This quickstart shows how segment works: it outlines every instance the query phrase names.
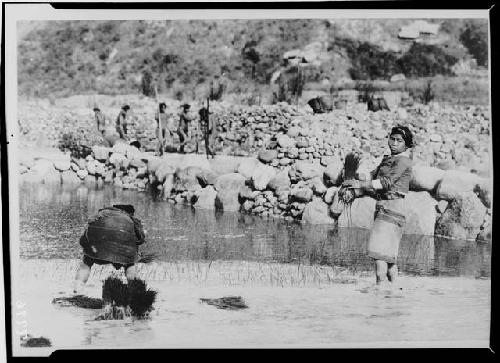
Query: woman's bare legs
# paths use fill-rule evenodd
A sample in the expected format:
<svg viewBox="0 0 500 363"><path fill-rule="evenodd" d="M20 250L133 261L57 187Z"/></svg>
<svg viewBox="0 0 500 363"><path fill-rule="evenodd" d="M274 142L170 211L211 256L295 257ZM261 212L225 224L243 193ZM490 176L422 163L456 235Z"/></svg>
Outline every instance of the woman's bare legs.
<svg viewBox="0 0 500 363"><path fill-rule="evenodd" d="M375 265L376 281L377 285L380 285L385 282L387 277L388 271L388 267L386 262L381 260L377 260L375 261Z"/></svg>
<svg viewBox="0 0 500 363"><path fill-rule="evenodd" d="M396 279L398 274L398 270L397 265L396 263L389 263L388 266L387 276L389 281L392 283L394 283Z"/></svg>
<svg viewBox="0 0 500 363"><path fill-rule="evenodd" d="M126 267L125 270L125 274L128 282L129 282L134 279L137 278L136 275L136 269L135 265L131 265L133 266Z"/></svg>
<svg viewBox="0 0 500 363"><path fill-rule="evenodd" d="M74 282L73 293L77 293L81 291L84 285L85 285L89 278L91 270L91 267L86 264L82 261L79 266L76 275Z"/></svg>

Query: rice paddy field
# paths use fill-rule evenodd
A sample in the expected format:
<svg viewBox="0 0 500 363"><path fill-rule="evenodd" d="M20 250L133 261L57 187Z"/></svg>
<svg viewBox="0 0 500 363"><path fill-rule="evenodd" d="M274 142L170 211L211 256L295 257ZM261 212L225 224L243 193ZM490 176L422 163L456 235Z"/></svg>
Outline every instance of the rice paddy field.
<svg viewBox="0 0 500 363"><path fill-rule="evenodd" d="M35 337L43 336L51 340L52 346L47 348L24 348L14 340L14 355L47 355L57 349L135 348L274 347L292 348L307 347L487 347L489 338L491 283L491 245L468 241L455 241L423 236L405 236L401 245L399 261L400 276L394 289L372 290L374 279L373 267L365 255L366 230L335 230L330 226L310 226L240 214L194 211L190 207L157 201L153 195L111 188L97 189L55 189L47 187L23 185L20 190L18 258L13 258L13 319L22 314L28 333ZM69 293L81 255L78 240L89 216L103 205L122 202L135 204L136 214L145 226L147 241L141 251L155 254L155 261L137 264L139 277L159 293L150 318L145 320L130 318L123 320L95 321L101 310L58 306L51 300ZM93 266L84 294L90 297L101 298L103 280L114 273L123 278L123 271L116 271L110 266ZM199 300L241 295L248 309L222 310ZM14 338L20 327L14 323Z"/></svg>

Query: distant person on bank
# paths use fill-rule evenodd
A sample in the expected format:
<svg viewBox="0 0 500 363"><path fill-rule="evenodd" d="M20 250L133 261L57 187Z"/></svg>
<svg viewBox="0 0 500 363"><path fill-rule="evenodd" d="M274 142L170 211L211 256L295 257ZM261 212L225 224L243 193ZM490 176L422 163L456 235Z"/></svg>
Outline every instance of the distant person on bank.
<svg viewBox="0 0 500 363"><path fill-rule="evenodd" d="M113 146L116 142L119 136L115 128L110 121L109 121L98 107L93 108L97 126L97 130L101 132L102 135L108 146Z"/></svg>
<svg viewBox="0 0 500 363"><path fill-rule="evenodd" d="M163 102L159 104L159 111L155 115L155 119L157 122L157 128L156 130L158 139L159 137L159 132L163 133L162 134L163 145L161 145L163 151L167 151L173 147L173 137L176 130L172 117L169 117L166 112L166 104Z"/></svg>
<svg viewBox="0 0 500 363"><path fill-rule="evenodd" d="M131 205L113 205L99 210L96 216L91 217L83 234L80 239L80 244L83 249L83 259L79 266L75 279L73 293L80 293L89 278L93 264L111 264L117 270L124 268L127 280L129 281L135 278L135 263L139 260L138 251L138 246L145 242L145 236L141 221L134 217L135 208Z"/></svg>
<svg viewBox="0 0 500 363"><path fill-rule="evenodd" d="M195 119L194 115L190 113L190 106L191 105L187 104L182 105L183 110L179 116L179 123L177 131L180 141L180 145L179 152L184 153L186 143L190 142L191 136L190 131L190 127L191 122Z"/></svg>
<svg viewBox="0 0 500 363"><path fill-rule="evenodd" d="M214 149L215 147L216 127L213 118L209 118L209 110L204 107L199 110L199 120L201 132L203 136L205 145L206 152L207 158L209 155L213 158L215 157L215 153Z"/></svg>
<svg viewBox="0 0 500 363"><path fill-rule="evenodd" d="M371 173L372 179L367 181L351 180L344 182L343 186L356 189L356 195L368 194L377 199L374 222L368 242L368 255L375 260L376 283L383 286L387 285L387 281L394 283L398 273L397 264L397 258L403 230L406 220L405 196L409 190L409 185L412 173L412 164L409 154L409 150L413 145L413 136L410 130L404 126L392 127L388 143L391 154L385 156L378 167Z"/></svg>
<svg viewBox="0 0 500 363"><path fill-rule="evenodd" d="M128 116L129 110L130 110L130 106L128 105L124 105L121 109L117 117L116 122L116 130L119 134L120 138L125 139L127 138Z"/></svg>

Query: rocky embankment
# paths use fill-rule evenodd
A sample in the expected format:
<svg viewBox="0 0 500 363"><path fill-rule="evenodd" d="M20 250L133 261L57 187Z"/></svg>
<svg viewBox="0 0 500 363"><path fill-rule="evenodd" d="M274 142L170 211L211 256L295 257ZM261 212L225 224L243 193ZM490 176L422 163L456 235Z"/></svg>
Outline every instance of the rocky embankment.
<svg viewBox="0 0 500 363"><path fill-rule="evenodd" d="M141 190L151 187L160 189L163 199L175 203L189 204L198 209L222 209L317 224L336 224L341 227L371 228L376 200L367 196L356 199L349 210L339 202L337 193L341 179L344 155L353 150L361 152L360 176L365 175L378 164L385 150L389 129L396 123L409 124L416 136L417 145L413 151L414 166L410 192L407 197L408 217L404 234L440 235L463 239L491 240L491 221L492 181L489 175L489 122L485 111L476 108L468 109L441 108L437 106L419 106L408 110L384 111L375 113L362 110L359 103L344 110L335 110L330 114L315 115L278 111L265 107L227 112L223 123L232 134L233 150L243 140L253 139L249 150L260 149L254 156L240 157L221 155L208 160L202 155L190 154L167 154L162 157L119 142L112 147L92 146L92 153L84 159L72 158L69 154L56 151L32 154L22 153L20 163L20 171L23 181L99 187L107 183L120 187ZM248 119L260 114L260 119Z"/></svg>

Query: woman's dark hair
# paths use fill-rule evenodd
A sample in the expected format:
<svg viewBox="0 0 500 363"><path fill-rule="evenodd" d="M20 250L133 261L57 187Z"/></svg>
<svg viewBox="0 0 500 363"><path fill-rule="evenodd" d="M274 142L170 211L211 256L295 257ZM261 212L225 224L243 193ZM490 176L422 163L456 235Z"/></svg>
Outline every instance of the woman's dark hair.
<svg viewBox="0 0 500 363"><path fill-rule="evenodd" d="M127 111L131 108L130 107L129 105L124 105L122 108L122 110Z"/></svg>
<svg viewBox="0 0 500 363"><path fill-rule="evenodd" d="M124 211L128 213L129 214L133 215L135 213L135 209L132 205L128 205L118 204L117 205L113 205L113 207Z"/></svg>
<svg viewBox="0 0 500 363"><path fill-rule="evenodd" d="M159 104L159 108L162 109L162 108L166 108L166 103L162 102Z"/></svg>
<svg viewBox="0 0 500 363"><path fill-rule="evenodd" d="M413 137L411 130L408 127L404 126L396 126L391 129L391 131L390 135L397 134L401 135L404 141L405 141L405 145L410 148L414 146Z"/></svg>
<svg viewBox="0 0 500 363"><path fill-rule="evenodd" d="M101 110L97 107L95 107L94 106L93 111L99 111Z"/></svg>

